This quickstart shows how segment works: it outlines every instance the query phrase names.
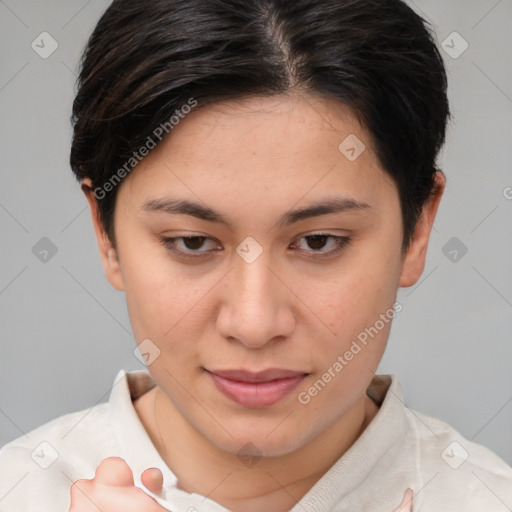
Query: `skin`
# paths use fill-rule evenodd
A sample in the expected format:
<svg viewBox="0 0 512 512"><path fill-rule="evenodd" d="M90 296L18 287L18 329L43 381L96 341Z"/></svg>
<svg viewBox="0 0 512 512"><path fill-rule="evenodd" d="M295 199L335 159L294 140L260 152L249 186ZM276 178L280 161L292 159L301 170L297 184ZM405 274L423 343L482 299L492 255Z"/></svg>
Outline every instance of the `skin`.
<svg viewBox="0 0 512 512"><path fill-rule="evenodd" d="M347 108L337 102L303 95L291 95L218 103L193 110L123 181L118 191L115 214L116 248L104 233L92 192L86 190L104 269L110 284L125 293L132 327L137 343L149 338L161 353L147 368L158 385L135 402L135 408L154 445L185 491L200 493L237 512L288 511L353 444L379 410L365 392L385 351L390 322L305 406L298 401L298 393L308 390L349 347L357 336L394 305L398 287L414 286L423 272L429 237L444 187L443 175L436 173L436 192L424 207L408 252L401 253L402 223L398 191L391 177L382 169L374 153L370 136ZM269 368L284 368L308 373L299 387L275 405L264 408L242 407L218 392L206 370L241 369L256 371ZM283 227L276 222L283 213L329 197L345 196L369 204L369 208L317 216ZM143 203L172 196L204 204L231 219L230 227L189 216L144 211ZM178 249L206 253L205 258L185 259L162 244L162 237L205 236L204 245L187 245L178 239ZM258 241L264 252L250 265L236 253L237 246L249 235ZM349 161L337 147L350 134L355 134L367 148L355 161ZM317 233L353 238L339 253L320 257L336 247L334 238L316 246L303 237ZM249 442L263 458L248 468L236 453Z"/></svg>
<svg viewBox="0 0 512 512"><path fill-rule="evenodd" d="M96 512L100 510L104 512L114 512L120 510L124 512L162 512L166 511L142 490L134 486L133 474L127 463L120 457L109 457L101 462L97 467L94 478L77 480L73 483L70 493L71 503L68 512ZM161 472L156 468L151 468L144 471L141 476L142 483L151 491L157 493L161 491L163 481Z"/></svg>

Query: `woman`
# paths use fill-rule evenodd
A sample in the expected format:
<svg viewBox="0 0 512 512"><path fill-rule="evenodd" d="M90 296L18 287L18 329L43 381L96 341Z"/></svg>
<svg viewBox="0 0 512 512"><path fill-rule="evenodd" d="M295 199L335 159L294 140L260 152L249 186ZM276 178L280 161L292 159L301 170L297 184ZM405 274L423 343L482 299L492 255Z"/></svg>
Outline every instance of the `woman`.
<svg viewBox="0 0 512 512"><path fill-rule="evenodd" d="M396 297L398 288L415 285L423 272L429 237L446 182L435 161L444 141L449 111L444 65L425 22L400 0L154 0L115 0L99 21L85 50L73 112L74 133L70 164L87 198L106 275L113 287L125 293L135 339L148 371L118 372L109 402L58 418L8 445L0 451L0 493L6 510L135 511L373 511L500 511L512 502L512 469L488 449L466 440L450 426L405 407L396 377L374 374L384 352L394 317L403 309Z"/></svg>

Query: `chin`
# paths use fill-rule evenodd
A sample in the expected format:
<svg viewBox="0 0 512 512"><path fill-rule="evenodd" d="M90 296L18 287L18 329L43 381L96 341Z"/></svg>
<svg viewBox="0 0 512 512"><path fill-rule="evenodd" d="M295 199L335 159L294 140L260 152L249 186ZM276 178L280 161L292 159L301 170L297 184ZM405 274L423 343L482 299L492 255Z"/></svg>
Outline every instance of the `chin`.
<svg viewBox="0 0 512 512"><path fill-rule="evenodd" d="M297 450L307 443L310 439L303 432L297 433L285 428L284 423L279 426L279 421L273 423L273 428L266 428L258 427L253 420L250 426L246 428L240 427L238 432L231 430L227 424L225 429L232 434L232 438L228 435L223 435L221 439L209 437L209 441L222 451L236 455L240 458L249 457L259 458L264 457L279 457L284 456Z"/></svg>

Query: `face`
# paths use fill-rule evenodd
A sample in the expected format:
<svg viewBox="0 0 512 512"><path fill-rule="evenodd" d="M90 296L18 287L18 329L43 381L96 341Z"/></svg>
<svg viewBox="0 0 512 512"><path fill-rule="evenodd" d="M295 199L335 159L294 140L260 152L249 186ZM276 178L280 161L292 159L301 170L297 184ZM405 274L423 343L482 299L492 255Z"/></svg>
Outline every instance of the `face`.
<svg viewBox="0 0 512 512"><path fill-rule="evenodd" d="M393 180L382 170L373 151L369 134L358 124L350 110L333 101L309 97L276 97L215 104L192 111L173 130L171 136L160 143L119 186L115 213L116 255L103 247L103 258L108 278L115 287L125 291L133 331L138 344L145 340L150 362L148 370L180 418L218 448L235 453L249 441L265 455L278 455L293 451L325 431L359 405L386 346L398 286L412 284L423 271L424 248L419 241L402 257L402 223L398 192ZM365 149L355 160L350 150L343 152L338 147L350 134L364 143Z"/></svg>

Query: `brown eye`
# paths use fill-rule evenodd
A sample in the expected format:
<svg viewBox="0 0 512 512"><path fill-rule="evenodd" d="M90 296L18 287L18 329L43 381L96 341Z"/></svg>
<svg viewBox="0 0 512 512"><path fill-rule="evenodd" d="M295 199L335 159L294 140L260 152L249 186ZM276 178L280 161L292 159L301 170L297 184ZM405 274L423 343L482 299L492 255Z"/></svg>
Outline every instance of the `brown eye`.
<svg viewBox="0 0 512 512"><path fill-rule="evenodd" d="M318 250L322 249L325 245L330 236L326 235L312 235L310 236L306 236L305 239L307 239L308 246L312 249Z"/></svg>
<svg viewBox="0 0 512 512"><path fill-rule="evenodd" d="M162 238L161 243L170 251L185 258L189 257L192 258L198 258L208 256L214 251L219 249L219 247L214 241L207 237L203 236L192 236L188 237L182 237ZM212 247L208 250L207 245L205 251L204 249L207 242L211 242Z"/></svg>
<svg viewBox="0 0 512 512"><path fill-rule="evenodd" d="M184 245L188 248L186 249L196 250L202 247L203 244L207 237L203 237L197 236L195 237L183 237Z"/></svg>
<svg viewBox="0 0 512 512"><path fill-rule="evenodd" d="M307 235L300 238L296 244L294 244L294 248L298 246L299 250L304 253L309 257L315 258L327 257L335 254L339 252L351 242L351 237L343 236L338 236L322 233ZM300 244L304 240L306 244Z"/></svg>

